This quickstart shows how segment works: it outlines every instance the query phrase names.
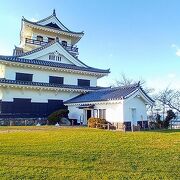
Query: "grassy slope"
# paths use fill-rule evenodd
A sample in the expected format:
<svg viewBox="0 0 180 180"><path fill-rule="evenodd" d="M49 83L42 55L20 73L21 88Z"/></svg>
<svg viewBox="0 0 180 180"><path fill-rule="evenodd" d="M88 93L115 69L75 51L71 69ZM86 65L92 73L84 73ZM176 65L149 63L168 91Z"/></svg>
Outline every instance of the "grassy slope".
<svg viewBox="0 0 180 180"><path fill-rule="evenodd" d="M128 133L116 132L83 128L66 128L44 127L0 127L0 179L83 179L164 179L180 179L179 173L180 165L180 131L138 132L133 133L129 132Z"/></svg>

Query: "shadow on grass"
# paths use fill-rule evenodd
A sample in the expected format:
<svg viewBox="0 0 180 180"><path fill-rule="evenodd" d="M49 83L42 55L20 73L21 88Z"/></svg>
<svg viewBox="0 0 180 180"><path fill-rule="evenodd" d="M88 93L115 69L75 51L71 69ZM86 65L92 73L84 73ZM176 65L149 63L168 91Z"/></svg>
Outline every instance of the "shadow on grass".
<svg viewBox="0 0 180 180"><path fill-rule="evenodd" d="M145 132L153 132L166 133L173 133L180 132L180 129L157 129L153 130L148 130Z"/></svg>

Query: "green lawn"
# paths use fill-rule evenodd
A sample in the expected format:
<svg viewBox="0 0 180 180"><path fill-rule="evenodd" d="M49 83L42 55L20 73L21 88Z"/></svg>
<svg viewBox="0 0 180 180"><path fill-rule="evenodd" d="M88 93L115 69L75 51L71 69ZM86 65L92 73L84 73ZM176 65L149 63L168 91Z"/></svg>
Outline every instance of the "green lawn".
<svg viewBox="0 0 180 180"><path fill-rule="evenodd" d="M180 179L180 131L176 130L147 132L126 132L128 133L82 128L41 127L0 127L0 179L73 179L151 179L149 180L156 179Z"/></svg>

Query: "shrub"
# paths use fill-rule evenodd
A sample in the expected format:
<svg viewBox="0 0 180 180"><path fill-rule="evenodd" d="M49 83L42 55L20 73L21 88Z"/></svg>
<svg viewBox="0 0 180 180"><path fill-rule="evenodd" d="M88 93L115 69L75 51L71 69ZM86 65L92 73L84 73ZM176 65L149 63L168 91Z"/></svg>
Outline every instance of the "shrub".
<svg viewBox="0 0 180 180"><path fill-rule="evenodd" d="M168 128L171 120L174 118L176 118L176 115L175 114L172 110L168 110L167 113L167 115L163 123L164 127L164 128Z"/></svg>
<svg viewBox="0 0 180 180"><path fill-rule="evenodd" d="M95 127L99 128L102 128L102 124L107 124L108 122L104 119L91 117L91 118L88 119L88 127L93 128L97 128Z"/></svg>
<svg viewBox="0 0 180 180"><path fill-rule="evenodd" d="M156 119L156 125L155 123L156 128L160 128L159 129L163 127L163 121L161 121L161 117L157 112Z"/></svg>
<svg viewBox="0 0 180 180"><path fill-rule="evenodd" d="M64 117L68 117L69 110L65 109L62 109L58 110L52 113L48 116L48 120L49 124L56 124L57 122L60 123L62 118Z"/></svg>

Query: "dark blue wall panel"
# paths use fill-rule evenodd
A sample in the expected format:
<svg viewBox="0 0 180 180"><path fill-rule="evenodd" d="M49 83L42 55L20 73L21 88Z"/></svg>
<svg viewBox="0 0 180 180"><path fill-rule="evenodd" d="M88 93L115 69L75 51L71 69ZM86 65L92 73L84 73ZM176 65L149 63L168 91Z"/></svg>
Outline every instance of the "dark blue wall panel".
<svg viewBox="0 0 180 180"><path fill-rule="evenodd" d="M53 112L59 109L67 109L67 107L63 105L63 100L48 100L48 102L47 103L37 102L31 102L31 99L24 99L14 98L14 102L0 101L0 111L1 109L0 117L4 116L13 117L46 117Z"/></svg>
<svg viewBox="0 0 180 180"><path fill-rule="evenodd" d="M90 84L90 80L82 79L78 79L78 86L88 86L89 88Z"/></svg>

